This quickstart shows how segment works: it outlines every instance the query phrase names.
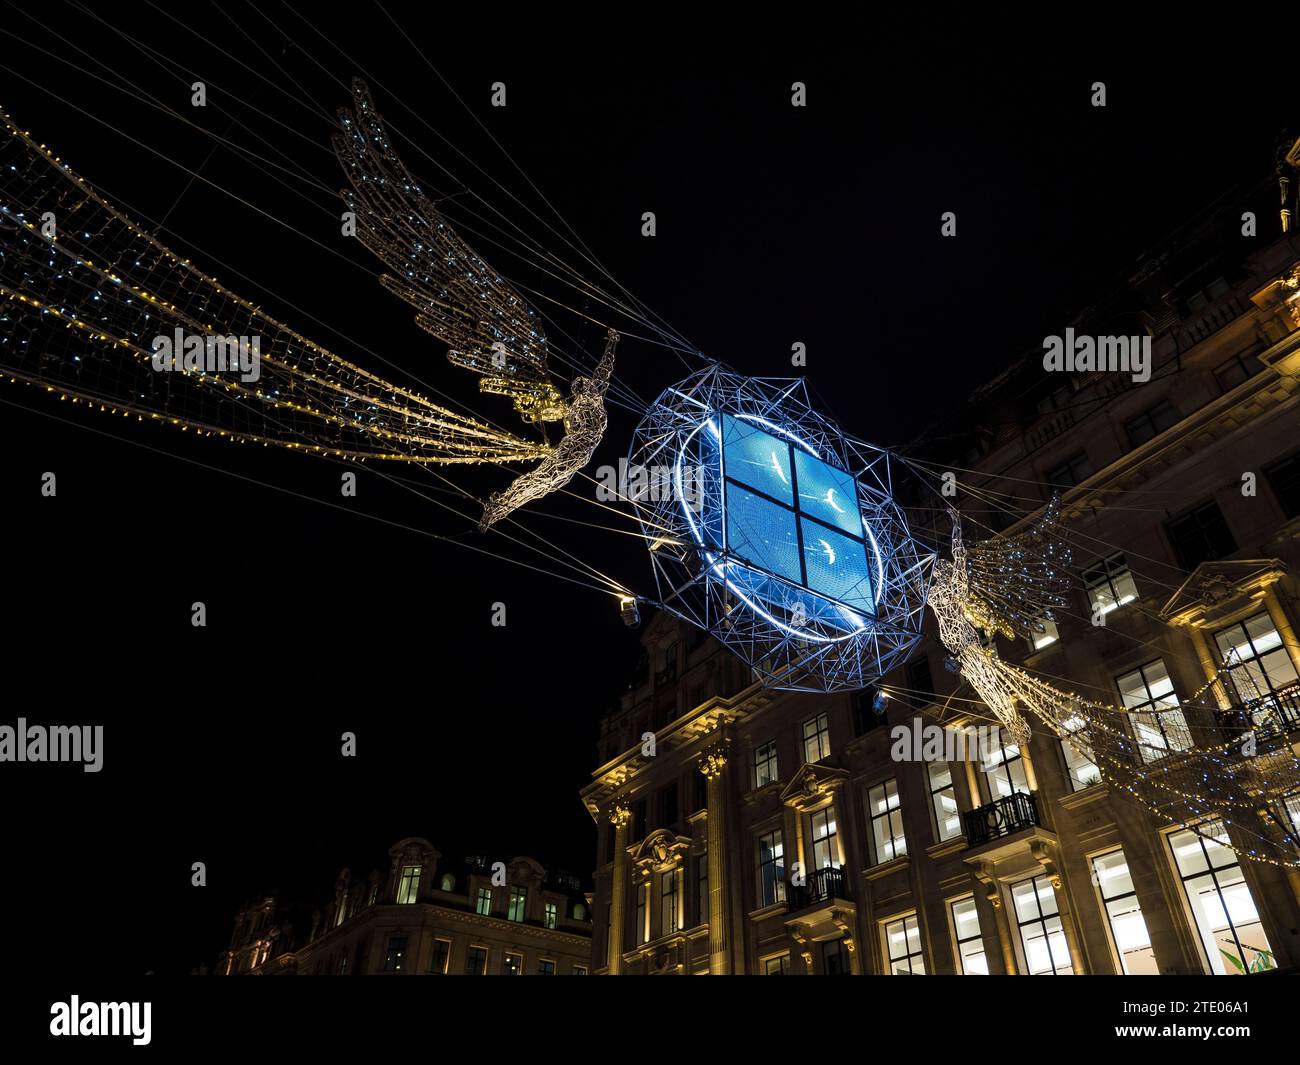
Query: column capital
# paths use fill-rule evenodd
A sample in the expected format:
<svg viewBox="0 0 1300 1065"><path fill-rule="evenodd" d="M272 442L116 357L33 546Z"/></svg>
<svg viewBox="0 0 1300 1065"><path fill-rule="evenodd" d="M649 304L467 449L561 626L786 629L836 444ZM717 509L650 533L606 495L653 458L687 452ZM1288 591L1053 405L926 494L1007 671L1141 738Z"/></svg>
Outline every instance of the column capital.
<svg viewBox="0 0 1300 1065"><path fill-rule="evenodd" d="M719 736L705 748L699 758L697 763L699 770L707 779L712 780L720 777L728 762L730 739L725 736Z"/></svg>
<svg viewBox="0 0 1300 1065"><path fill-rule="evenodd" d="M609 821L616 829L624 827L632 820L632 812L630 803L625 799L619 799L610 805L608 812Z"/></svg>

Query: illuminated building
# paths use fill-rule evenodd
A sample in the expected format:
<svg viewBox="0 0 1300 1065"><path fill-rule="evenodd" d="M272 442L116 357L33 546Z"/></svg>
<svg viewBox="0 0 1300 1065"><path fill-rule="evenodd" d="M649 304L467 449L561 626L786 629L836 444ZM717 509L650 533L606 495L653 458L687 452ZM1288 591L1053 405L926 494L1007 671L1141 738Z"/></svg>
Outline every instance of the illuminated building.
<svg viewBox="0 0 1300 1065"><path fill-rule="evenodd" d="M949 670L933 632L875 687L859 693L786 692L762 686L742 662L694 627L661 613L645 628L645 667L600 729L598 767L581 795L597 826L592 972L603 974L1063 974L1221 973L1300 967L1300 871L1244 859L1182 826L1163 822L1107 784L1084 753L1038 726L1025 746L1004 740L984 761L897 756L892 731L919 718L955 729L988 723L987 712ZM1048 373L1035 350L972 396L969 435L955 416L916 451L937 483L950 471L964 519L981 534L1020 532L1058 489L1075 560L1071 602L1030 641L995 638L1000 656L1129 711L1135 742L1150 753L1152 774L1182 749L1281 734L1294 746L1300 739L1300 255L1293 241L1296 147L1283 163L1281 224L1275 178L1221 204L1174 234L1071 325L1076 334L1150 337L1154 361L1149 382L1116 372ZM1300 796L1292 796L1275 813L1300 833ZM1259 237L1242 235L1245 209L1256 211Z"/></svg>
<svg viewBox="0 0 1300 1065"><path fill-rule="evenodd" d="M589 969L591 925L589 902L576 879L562 873L550 874L532 858L520 857L497 864L482 856L447 863L426 839L407 837L390 848L390 869L355 880L347 868L337 878L330 903L310 914L310 924L270 896L238 913L230 948L219 958L217 974L288 975L586 975Z"/></svg>

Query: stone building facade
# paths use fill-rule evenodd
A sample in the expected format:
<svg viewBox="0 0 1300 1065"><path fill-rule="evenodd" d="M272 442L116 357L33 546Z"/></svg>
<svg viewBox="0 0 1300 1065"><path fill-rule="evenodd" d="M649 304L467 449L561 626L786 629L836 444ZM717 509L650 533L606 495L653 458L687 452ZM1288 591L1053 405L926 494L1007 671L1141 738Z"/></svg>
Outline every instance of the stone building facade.
<svg viewBox="0 0 1300 1065"><path fill-rule="evenodd" d="M712 640L661 613L645 629L646 668L601 728L598 768L581 794L599 832L594 898L593 972L601 974L1230 974L1300 967L1300 871L1238 859L1210 814L1198 833L1163 821L1111 786L1083 752L1039 726L1023 749L1002 737L978 759L939 745L923 757L900 756L896 730L939 724L953 736L987 720L932 636L874 690L818 696L765 689ZM1129 709L1128 725L1153 766L1189 747L1222 745L1252 727L1300 744L1300 242L1294 227L1298 141L1280 160L1282 215L1276 179L1254 187L1254 199L1229 200L1174 235L1070 326L1078 334L1150 338L1150 380L1111 371L1047 372L1039 350L972 395L965 429L957 417L915 451L936 480L951 470L968 540L1020 531L1058 491L1074 556L1072 601L1031 642L997 638L998 652L1068 688ZM915 520L942 541L948 526L933 498ZM1300 795L1277 810L1300 836ZM1259 237L1242 226L1247 207L1257 209Z"/></svg>
<svg viewBox="0 0 1300 1065"><path fill-rule="evenodd" d="M586 975L590 967L591 920L588 899L577 880L564 874L551 874L528 856L494 864L481 856L450 863L424 838L404 838L391 848L389 870L354 879L347 868L337 878L329 905L312 913L309 928L299 929L290 912L273 896L251 905L237 915L230 947L221 957L215 971L222 975Z"/></svg>

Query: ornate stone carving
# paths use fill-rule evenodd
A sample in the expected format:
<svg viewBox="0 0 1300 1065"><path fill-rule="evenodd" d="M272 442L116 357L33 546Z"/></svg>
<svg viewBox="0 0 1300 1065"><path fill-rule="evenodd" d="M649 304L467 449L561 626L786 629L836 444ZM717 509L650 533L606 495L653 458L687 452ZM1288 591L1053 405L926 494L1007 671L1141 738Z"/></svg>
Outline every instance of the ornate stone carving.
<svg viewBox="0 0 1300 1065"><path fill-rule="evenodd" d="M631 821L632 813L630 804L625 800L618 800L610 806L608 813L610 823L617 828L625 826Z"/></svg>
<svg viewBox="0 0 1300 1065"><path fill-rule="evenodd" d="M729 740L725 737L720 737L703 751L698 762L699 770L710 780L720 777L726 766L728 760Z"/></svg>

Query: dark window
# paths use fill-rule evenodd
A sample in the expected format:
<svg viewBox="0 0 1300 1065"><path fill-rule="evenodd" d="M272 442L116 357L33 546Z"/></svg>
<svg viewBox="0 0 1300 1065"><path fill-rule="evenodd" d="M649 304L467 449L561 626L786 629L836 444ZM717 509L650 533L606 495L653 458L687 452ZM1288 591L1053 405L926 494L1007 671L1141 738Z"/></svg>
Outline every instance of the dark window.
<svg viewBox="0 0 1300 1065"><path fill-rule="evenodd" d="M870 687L854 695L853 710L855 736L860 736L872 729L888 723L883 694L876 688Z"/></svg>
<svg viewBox="0 0 1300 1065"><path fill-rule="evenodd" d="M353 974L362 974L364 971L364 967L366 952L368 941L363 941L357 945L355 953L355 963L353 969Z"/></svg>
<svg viewBox="0 0 1300 1065"><path fill-rule="evenodd" d="M823 955L824 971L826 975L851 975L851 968L848 953L841 938L823 943Z"/></svg>
<svg viewBox="0 0 1300 1065"><path fill-rule="evenodd" d="M538 963L537 975L556 975L556 965L554 961L542 959Z"/></svg>
<svg viewBox="0 0 1300 1065"><path fill-rule="evenodd" d="M1300 451L1264 469L1265 475L1285 514L1289 518L1300 515Z"/></svg>
<svg viewBox="0 0 1300 1065"><path fill-rule="evenodd" d="M408 940L407 936L394 936L389 939L387 949L384 967L384 971L393 972L403 970Z"/></svg>
<svg viewBox="0 0 1300 1065"><path fill-rule="evenodd" d="M465 966L465 973L469 975L486 975L487 949L483 947L472 946L468 948Z"/></svg>
<svg viewBox="0 0 1300 1065"><path fill-rule="evenodd" d="M1148 441L1176 424L1180 419L1174 408L1166 401L1162 401L1125 424L1125 430L1131 447L1135 448Z"/></svg>
<svg viewBox="0 0 1300 1065"><path fill-rule="evenodd" d="M607 826L606 833L605 864L612 863L615 858L616 836L616 829L612 824Z"/></svg>
<svg viewBox="0 0 1300 1065"><path fill-rule="evenodd" d="M1237 355L1223 363L1213 371L1215 379L1223 393L1228 392L1263 369L1262 365L1256 358Z"/></svg>
<svg viewBox="0 0 1300 1065"><path fill-rule="evenodd" d="M642 799L634 803L633 814L633 833L636 840L642 839L646 836L647 814L646 800Z"/></svg>
<svg viewBox="0 0 1300 1065"><path fill-rule="evenodd" d="M1093 471L1085 452L1079 452L1063 463L1048 472L1046 479L1052 486L1062 489L1070 488L1083 482Z"/></svg>
<svg viewBox="0 0 1300 1065"><path fill-rule="evenodd" d="M678 784L674 781L663 788L659 794L659 827L668 827L676 823L678 816Z"/></svg>
<svg viewBox="0 0 1300 1065"><path fill-rule="evenodd" d="M1185 571L1191 571L1204 561L1218 559L1236 550L1236 543L1217 504L1213 501L1208 501L1166 522L1166 530L1180 564Z"/></svg>
<svg viewBox="0 0 1300 1065"><path fill-rule="evenodd" d="M430 968L430 974L446 974L450 950L450 942L440 939L434 939Z"/></svg>
<svg viewBox="0 0 1300 1065"><path fill-rule="evenodd" d="M697 770L694 775L695 779L695 799L694 806L696 810L706 809L708 800L708 783L707 779L703 773Z"/></svg>
<svg viewBox="0 0 1300 1065"><path fill-rule="evenodd" d="M922 699L928 702L928 695L934 692L933 680L928 657L924 656L909 663L906 668L906 679L909 693L913 698Z"/></svg>

